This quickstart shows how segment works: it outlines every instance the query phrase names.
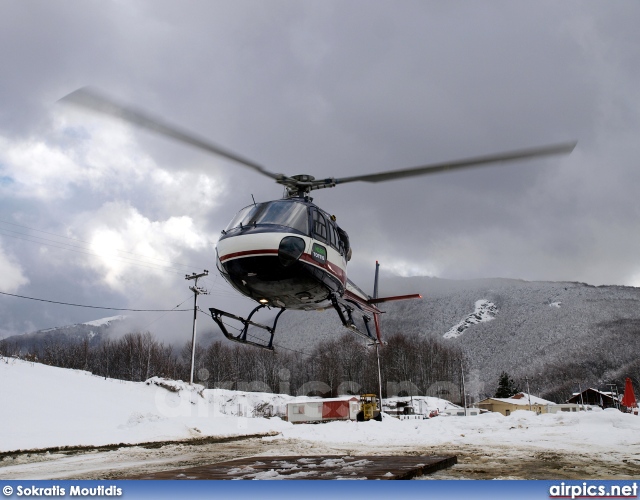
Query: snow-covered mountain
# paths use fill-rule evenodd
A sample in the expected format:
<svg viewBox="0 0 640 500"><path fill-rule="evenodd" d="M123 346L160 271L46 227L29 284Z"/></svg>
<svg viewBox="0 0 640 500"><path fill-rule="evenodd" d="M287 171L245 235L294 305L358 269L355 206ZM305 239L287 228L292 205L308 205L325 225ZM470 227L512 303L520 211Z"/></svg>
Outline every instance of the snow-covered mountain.
<svg viewBox="0 0 640 500"><path fill-rule="evenodd" d="M399 332L408 335L435 337L462 348L468 358L470 375L484 385L486 394L494 391L500 372L505 371L517 379L528 377L532 394L542 393L560 400L580 383L597 386L610 382L620 382L622 389L625 376L638 376L640 368L640 288L618 286L595 286L572 282L531 282L505 279L451 280L422 277L385 279L381 281L381 295L421 293L424 299L381 304L385 313L381 320L384 336ZM279 320L276 343L291 348L307 351L320 339L326 339L344 331L333 310L320 313L285 312Z"/></svg>
<svg viewBox="0 0 640 500"><path fill-rule="evenodd" d="M127 316L123 315L117 315L77 324L45 329L4 338L4 342L11 347L15 347L21 352L26 352L34 348L40 349L48 342L57 342L62 344L87 340L91 346L97 345L111 335L115 329L124 329L126 332Z"/></svg>
<svg viewBox="0 0 640 500"><path fill-rule="evenodd" d="M468 361L465 369L468 380L473 382L476 397L494 393L500 373L504 370L523 385L525 376L529 379L530 391L561 402L582 386L605 387L606 383L617 382L622 389L625 376L639 377L640 364L640 288L618 286L595 286L572 282L533 282L506 279L450 280L422 277L386 278L381 281L381 295L421 293L424 299L382 304L384 313L381 322L384 336L400 333L412 336L436 337L443 342L458 346L465 352ZM309 353L321 341L334 339L347 331L341 324L334 310L329 309L323 312L288 311L280 317L274 341L279 346ZM92 322L36 332L7 338L6 342L25 348L42 345L48 339L88 339L91 344L98 343L116 329L126 334L126 318L117 316ZM199 339L203 344L217 338L227 342L220 334L207 335L208 326L203 322ZM247 311L234 311L240 315L246 315Z"/></svg>

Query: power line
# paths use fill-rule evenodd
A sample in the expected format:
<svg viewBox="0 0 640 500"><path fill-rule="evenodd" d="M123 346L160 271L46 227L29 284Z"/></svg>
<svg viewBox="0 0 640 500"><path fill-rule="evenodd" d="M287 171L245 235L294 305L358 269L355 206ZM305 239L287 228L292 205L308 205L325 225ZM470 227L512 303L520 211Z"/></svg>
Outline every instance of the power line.
<svg viewBox="0 0 640 500"><path fill-rule="evenodd" d="M32 230L33 231L39 232L50 235L63 238L86 243L90 243L83 240L53 233L34 228L27 226L10 222L5 220L0 219L0 223L2 223L14 226Z"/></svg>
<svg viewBox="0 0 640 500"><path fill-rule="evenodd" d="M102 257L106 255L90 251L92 250L85 246L59 241L1 227L1 224L6 224L65 239L86 244L91 244L85 240L70 237L34 228L0 219L0 235L55 248L91 256ZM175 262L155 257L146 256L123 250L116 249L114 252L125 253L136 257L140 257L145 260L138 259L131 257L119 256L112 253L107 256L130 265L152 269L161 270L170 274L184 275L179 267L186 267L193 268L194 266ZM212 290L211 294L216 296L225 297L236 294L232 291L230 286L224 282L212 281L205 278Z"/></svg>
<svg viewBox="0 0 640 500"><path fill-rule="evenodd" d="M136 312L185 312L192 311L192 309L175 309L187 301L188 299L179 304L172 309L139 309L119 308L85 305L42 299L4 292L0 292L0 294L19 298L67 306L79 307L95 309ZM285 347L274 343L274 347L296 353L315 359L319 359L315 355L305 352ZM209 316L206 312L197 307L197 311L206 315ZM258 339L259 337L249 334L248 336ZM226 326L237 329L231 325Z"/></svg>
<svg viewBox="0 0 640 500"><path fill-rule="evenodd" d="M0 230L4 236L48 246L93 256L104 257L104 255L92 252L90 248L86 246L62 242L22 232L0 227ZM121 256L111 254L108 256L131 264L154 269L175 270L176 274L181 274L185 271L179 269L179 267L186 268L194 267L160 258L147 256L124 250L115 249L115 252L123 253L142 258L143 260L131 257ZM37 232L85 244L90 245L88 241L61 235L2 220L0 220L1 223L28 229ZM8 232L13 234L5 234Z"/></svg>
<svg viewBox="0 0 640 500"><path fill-rule="evenodd" d="M0 219L0 223L6 224L31 230L37 232L82 243L90 245L91 242L77 238L70 237L34 228ZM124 250L115 249L116 252L127 253L135 256L167 263L183 267L192 268L192 265L177 263L164 259L154 257L150 257ZM20 234L26 234L14 231L10 231ZM57 242L55 243L66 244L61 242ZM2 230L9 231L8 229L4 229ZM47 240L51 242L55 240Z"/></svg>
<svg viewBox="0 0 640 500"><path fill-rule="evenodd" d="M0 294L25 299L49 303L78 307L90 308L94 309L113 310L119 311L140 312L180 312L191 311L191 309L137 309L119 308L85 305L55 301L8 293L4 292L0 292Z"/></svg>
<svg viewBox="0 0 640 500"><path fill-rule="evenodd" d="M5 236L52 247L86 255L103 257L103 255L88 251L83 251L83 250L88 250L82 247L77 247L61 242L55 242L57 245L50 243L46 243L18 236L6 234L2 234ZM151 269L156 269L165 270L174 274L183 274L179 270L165 266L159 266L152 263L145 264L137 263L126 257L120 257L111 255L111 257L123 262L141 267L145 267ZM36 236L25 235L31 238L43 239ZM67 247L63 246L56 246L59 245L67 245ZM81 250L77 250L73 248L80 248ZM0 230L7 230L0 228Z"/></svg>
<svg viewBox="0 0 640 500"><path fill-rule="evenodd" d="M155 319L142 328L144 329L142 330L146 330L149 326L163 318L163 317L167 315L168 312L173 312L185 302L191 298L190 294L188 297L179 304L174 307L174 308L170 310L165 312L165 314L160 315Z"/></svg>

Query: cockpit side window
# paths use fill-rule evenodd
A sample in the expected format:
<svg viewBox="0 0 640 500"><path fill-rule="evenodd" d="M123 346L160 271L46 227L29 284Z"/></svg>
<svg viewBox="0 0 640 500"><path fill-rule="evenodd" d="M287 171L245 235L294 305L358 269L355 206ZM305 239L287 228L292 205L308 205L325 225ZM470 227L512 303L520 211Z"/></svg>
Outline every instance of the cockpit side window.
<svg viewBox="0 0 640 500"><path fill-rule="evenodd" d="M335 228L333 224L329 223L328 231L328 235L330 240L330 245L336 249L339 249L337 240L337 236Z"/></svg>
<svg viewBox="0 0 640 500"><path fill-rule="evenodd" d="M339 227L337 227L337 231L339 236L341 247L348 262L351 258L351 253L352 253L349 241L349 238L347 233Z"/></svg>
<svg viewBox="0 0 640 500"><path fill-rule="evenodd" d="M333 218L324 213L319 210L314 208L312 211L312 219L313 235L315 238L325 242L343 255L345 255L348 250L348 236L346 239L346 246L345 243L345 239L341 235L341 230L335 223Z"/></svg>
<svg viewBox="0 0 640 500"><path fill-rule="evenodd" d="M313 210L313 228L315 237L323 241L327 241L327 222L323 214L317 210Z"/></svg>

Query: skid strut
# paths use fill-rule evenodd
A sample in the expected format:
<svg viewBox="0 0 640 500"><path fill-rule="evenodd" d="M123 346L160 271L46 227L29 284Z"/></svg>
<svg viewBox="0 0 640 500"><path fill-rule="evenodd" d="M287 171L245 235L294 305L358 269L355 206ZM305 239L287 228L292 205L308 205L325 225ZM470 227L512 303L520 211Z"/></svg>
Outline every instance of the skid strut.
<svg viewBox="0 0 640 500"><path fill-rule="evenodd" d="M352 305L343 300L340 300L335 294L331 294L330 298L333 306L337 313L343 325L355 333L369 340L377 341L376 339L372 334L369 327L369 323L372 318L360 310L366 329L366 333L360 330L355 323L353 319L353 313L356 307L360 308L355 304Z"/></svg>
<svg viewBox="0 0 640 500"><path fill-rule="evenodd" d="M280 316L286 310L282 307L276 316L272 327L251 321L252 316L260 309L268 306L261 304L250 313L247 319L243 318L221 310L214 308L209 309L213 320L220 328L225 337L230 340L247 345L250 345L273 351L273 338L275 333L277 322ZM270 338L268 344L264 344L246 339L249 326L252 326L266 330L270 333ZM242 323L243 327L240 333L236 337L227 331L227 326L222 322L222 317L230 318Z"/></svg>

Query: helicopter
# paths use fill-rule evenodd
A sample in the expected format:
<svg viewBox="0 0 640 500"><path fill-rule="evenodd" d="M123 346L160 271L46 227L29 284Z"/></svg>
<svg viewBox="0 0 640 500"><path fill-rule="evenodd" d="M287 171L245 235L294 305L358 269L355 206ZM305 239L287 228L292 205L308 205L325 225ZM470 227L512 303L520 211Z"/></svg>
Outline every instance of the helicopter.
<svg viewBox="0 0 640 500"><path fill-rule="evenodd" d="M269 178L284 187L283 199L251 204L241 209L222 232L216 247L216 266L221 275L239 293L255 301L257 305L246 318L215 308L210 308L212 319L229 340L274 351L273 341L278 320L285 310L323 310L333 307L345 327L377 345L382 344L379 316L384 312L377 305L386 302L422 298L419 294L378 297L379 265L376 261L373 295L369 295L347 278L347 265L353 254L347 232L337 224L337 219L314 203L310 192L354 182L382 182L492 164L570 153L576 147L576 141L395 170L347 177L317 179L309 174L289 175L273 172L253 161L132 107L121 104L93 89L83 87L63 97L60 101L123 120L142 128L230 160ZM252 321L254 314L264 308L280 308L270 326ZM270 334L268 341L249 340L248 333L250 327L262 329ZM223 318L235 320L243 326L238 336L229 332ZM353 316L362 318L364 329L357 326Z"/></svg>

